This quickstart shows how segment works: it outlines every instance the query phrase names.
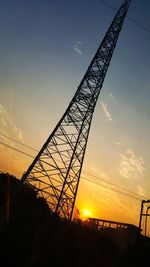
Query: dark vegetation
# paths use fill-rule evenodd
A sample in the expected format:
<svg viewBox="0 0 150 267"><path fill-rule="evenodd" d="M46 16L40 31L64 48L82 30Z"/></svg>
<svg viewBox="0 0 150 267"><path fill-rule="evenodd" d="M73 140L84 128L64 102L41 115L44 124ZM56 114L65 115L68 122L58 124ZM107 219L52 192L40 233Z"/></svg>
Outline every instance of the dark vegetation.
<svg viewBox="0 0 150 267"><path fill-rule="evenodd" d="M105 267L131 267L144 266L147 260L150 248L149 243L141 243L132 247L119 247L115 240L113 240L107 236L107 237L96 230L89 228L86 224L79 220L72 222L65 221L51 212L45 200L37 195L37 193L31 188L26 185L22 184L13 176L4 173L0 173L0 254L1 264L3 261L3 266L17 266L21 267L36 266L57 266L96 267L100 266ZM9 199L9 191L10 193L10 202Z"/></svg>

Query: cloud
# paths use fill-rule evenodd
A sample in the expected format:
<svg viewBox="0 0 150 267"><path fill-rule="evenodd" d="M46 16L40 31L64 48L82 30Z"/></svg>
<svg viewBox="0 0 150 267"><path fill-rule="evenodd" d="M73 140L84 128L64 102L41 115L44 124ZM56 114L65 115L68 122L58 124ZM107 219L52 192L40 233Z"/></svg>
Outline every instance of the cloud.
<svg viewBox="0 0 150 267"><path fill-rule="evenodd" d="M119 142L115 142L115 145L119 146L123 145Z"/></svg>
<svg viewBox="0 0 150 267"><path fill-rule="evenodd" d="M82 55L82 51L81 51L80 47L82 44L82 42L80 41L76 41L74 45L73 46L74 51L78 53L80 55Z"/></svg>
<svg viewBox="0 0 150 267"><path fill-rule="evenodd" d="M113 94L111 93L107 94L111 97L113 97Z"/></svg>
<svg viewBox="0 0 150 267"><path fill-rule="evenodd" d="M138 190L138 194L144 196L146 195L146 193L145 189L140 186L142 185L139 185L137 186Z"/></svg>
<svg viewBox="0 0 150 267"><path fill-rule="evenodd" d="M0 104L0 117L4 120L8 121L9 119L9 115L5 108L4 108L2 104Z"/></svg>
<svg viewBox="0 0 150 267"><path fill-rule="evenodd" d="M134 152L130 149L127 149L124 154L120 154L120 168L119 173L124 177L128 179L131 178L139 178L141 176L144 169L144 161L141 156L136 156Z"/></svg>
<svg viewBox="0 0 150 267"><path fill-rule="evenodd" d="M23 142L23 137L22 130L13 123L12 120L11 116L9 114L2 104L0 102L0 125L1 133L8 135L9 135L10 130L12 133L13 137L17 138L19 141Z"/></svg>
<svg viewBox="0 0 150 267"><path fill-rule="evenodd" d="M109 176L105 173L101 171L99 171L97 167L95 165L91 165L90 168L90 174L91 172L94 176L98 177L97 176L104 179L109 179ZM88 174L85 170L85 173L83 170L83 174L84 173L87 175Z"/></svg>
<svg viewBox="0 0 150 267"><path fill-rule="evenodd" d="M117 104L117 100L114 94L112 93L108 93L109 99L115 103Z"/></svg>
<svg viewBox="0 0 150 267"><path fill-rule="evenodd" d="M112 116L108 110L107 104L102 101L101 100L101 105L103 110L106 117L109 121L113 121L113 120Z"/></svg>
<svg viewBox="0 0 150 267"><path fill-rule="evenodd" d="M1 117L1 124L5 127L7 127L7 122L4 117Z"/></svg>
<svg viewBox="0 0 150 267"><path fill-rule="evenodd" d="M21 142L22 140L23 142L23 137L22 130L17 127L14 125L13 128L15 134Z"/></svg>

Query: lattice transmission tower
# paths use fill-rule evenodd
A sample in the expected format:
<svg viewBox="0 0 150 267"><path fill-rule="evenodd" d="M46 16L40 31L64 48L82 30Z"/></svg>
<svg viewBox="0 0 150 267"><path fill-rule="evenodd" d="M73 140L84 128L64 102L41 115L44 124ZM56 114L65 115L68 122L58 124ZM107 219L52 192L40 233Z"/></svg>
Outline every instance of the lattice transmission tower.
<svg viewBox="0 0 150 267"><path fill-rule="evenodd" d="M86 148L93 114L103 83L108 68L126 15L130 4L131 0L126 0L119 9L114 18L94 57L91 62L72 99L68 107L60 120L37 155L28 169L23 175L21 181L32 186L37 190L39 194L45 198L50 207L53 212L58 214L61 217L68 219L72 218L78 186Z"/></svg>

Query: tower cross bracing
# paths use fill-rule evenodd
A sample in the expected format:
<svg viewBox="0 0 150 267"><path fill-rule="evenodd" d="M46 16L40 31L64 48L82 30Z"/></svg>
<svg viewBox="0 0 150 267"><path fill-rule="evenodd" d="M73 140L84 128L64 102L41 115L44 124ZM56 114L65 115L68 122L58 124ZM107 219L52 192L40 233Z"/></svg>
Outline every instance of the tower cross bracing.
<svg viewBox="0 0 150 267"><path fill-rule="evenodd" d="M119 9L114 18L99 47L77 89L68 107L54 129L29 167L22 177L21 181L34 187L40 195L44 197L49 205L52 211L62 217L68 219L72 218L75 201L79 184L82 167L92 120L94 111L111 59L127 12L130 4L131 0L126 0Z"/></svg>

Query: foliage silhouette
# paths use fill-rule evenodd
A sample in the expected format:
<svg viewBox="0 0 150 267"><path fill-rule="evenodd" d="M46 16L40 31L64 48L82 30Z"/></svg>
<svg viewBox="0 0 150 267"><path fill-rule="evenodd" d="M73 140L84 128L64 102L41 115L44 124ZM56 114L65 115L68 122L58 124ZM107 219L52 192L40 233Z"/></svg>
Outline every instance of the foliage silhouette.
<svg viewBox="0 0 150 267"><path fill-rule="evenodd" d="M78 219L72 222L67 221L60 218L55 214L52 213L44 198L39 197L37 193L30 187L22 183L15 177L7 173L0 173L0 240L1 262L4 262L4 266L11 266L13 265L21 267L61 266L82 267L94 266L95 267L120 267L129 266L136 267L142 263L142 259L146 257L150 247L149 242L146 245L136 248L127 247L123 249L119 247L115 240L114 240L94 229L88 227L85 223ZM9 206L9 220L6 220L7 210ZM6 204L9 196L9 205Z"/></svg>

